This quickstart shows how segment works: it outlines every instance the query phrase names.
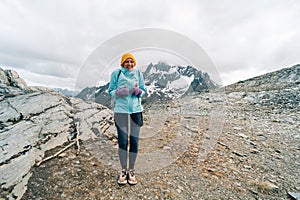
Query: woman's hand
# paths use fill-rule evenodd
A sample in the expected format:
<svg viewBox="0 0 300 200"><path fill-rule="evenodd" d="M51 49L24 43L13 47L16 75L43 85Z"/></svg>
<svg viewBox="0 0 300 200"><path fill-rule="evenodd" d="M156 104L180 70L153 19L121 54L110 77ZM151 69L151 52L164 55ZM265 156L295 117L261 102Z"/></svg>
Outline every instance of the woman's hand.
<svg viewBox="0 0 300 200"><path fill-rule="evenodd" d="M121 97L125 97L129 95L129 89L128 89L126 84L123 88L119 89L118 88L115 92L116 96Z"/></svg>
<svg viewBox="0 0 300 200"><path fill-rule="evenodd" d="M142 94L142 90L139 88L137 82L135 86L135 87L132 88L131 93L133 95L138 97Z"/></svg>

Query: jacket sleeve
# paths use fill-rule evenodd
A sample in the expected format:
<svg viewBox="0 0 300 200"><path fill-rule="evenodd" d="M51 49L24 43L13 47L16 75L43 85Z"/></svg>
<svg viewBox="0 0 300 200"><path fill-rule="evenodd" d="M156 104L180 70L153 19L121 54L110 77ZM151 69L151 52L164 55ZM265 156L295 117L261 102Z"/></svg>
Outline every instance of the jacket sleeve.
<svg viewBox="0 0 300 200"><path fill-rule="evenodd" d="M145 84L144 83L143 73L139 71L138 70L139 76L139 87L142 91L142 94L139 96L142 97L146 94Z"/></svg>
<svg viewBox="0 0 300 200"><path fill-rule="evenodd" d="M117 74L115 70L111 75L109 86L108 91L109 95L115 98L116 96L115 92L117 88Z"/></svg>

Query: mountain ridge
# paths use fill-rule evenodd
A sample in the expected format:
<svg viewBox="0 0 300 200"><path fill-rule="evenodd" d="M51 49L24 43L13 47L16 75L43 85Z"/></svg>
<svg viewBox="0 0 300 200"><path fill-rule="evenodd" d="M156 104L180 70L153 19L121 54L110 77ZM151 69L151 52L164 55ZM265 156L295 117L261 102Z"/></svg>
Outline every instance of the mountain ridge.
<svg viewBox="0 0 300 200"><path fill-rule="evenodd" d="M143 72L145 85L146 86L147 94L143 99L143 103L150 104L157 101L165 101L175 99L187 95L194 93L204 92L214 88L220 87L216 83L212 81L207 73L204 73L194 67L190 66L172 66L167 64L163 62L159 62L156 64L150 63L147 67L145 71ZM107 90L110 84L108 83L104 85L99 87L88 87L83 89L76 97L81 98L84 100L91 100L104 105L110 108L111 97L107 94Z"/></svg>
<svg viewBox="0 0 300 200"><path fill-rule="evenodd" d="M249 90L251 88L246 85L253 87L254 91L263 90L277 89L281 88L290 87L294 85L299 85L300 83L300 64L296 64L291 67L287 67L274 71L270 72L257 76L231 84L227 86L225 86L225 90L237 90L246 86ZM263 87L263 85L267 85L269 86L267 87ZM273 83L271 84L268 85L268 83Z"/></svg>

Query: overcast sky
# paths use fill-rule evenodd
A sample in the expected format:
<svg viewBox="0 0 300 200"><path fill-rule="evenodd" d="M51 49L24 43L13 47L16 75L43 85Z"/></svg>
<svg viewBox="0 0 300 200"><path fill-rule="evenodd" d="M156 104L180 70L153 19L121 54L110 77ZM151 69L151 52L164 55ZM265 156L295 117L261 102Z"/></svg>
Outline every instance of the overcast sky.
<svg viewBox="0 0 300 200"><path fill-rule="evenodd" d="M201 46L213 62L222 80L222 84L226 85L241 80L300 63L300 0L212 0L208 1L202 0L132 0L128 1L122 0L93 0L89 1L75 0L0 0L0 66L5 69L10 68L16 70L29 85L40 85L73 89L78 74L82 65L93 51L108 40L118 35L129 31L146 28L153 28L170 30L184 35ZM175 58L172 65L178 64ZM101 73L101 66L99 66L99 77Z"/></svg>

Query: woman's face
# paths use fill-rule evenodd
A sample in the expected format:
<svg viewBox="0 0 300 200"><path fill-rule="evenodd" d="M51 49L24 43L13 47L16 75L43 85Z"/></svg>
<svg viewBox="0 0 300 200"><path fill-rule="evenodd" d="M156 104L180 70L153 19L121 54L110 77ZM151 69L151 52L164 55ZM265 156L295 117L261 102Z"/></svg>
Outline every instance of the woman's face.
<svg viewBox="0 0 300 200"><path fill-rule="evenodd" d="M127 69L128 70L132 70L134 66L134 60L130 58L128 58L124 61L123 66L123 67Z"/></svg>

